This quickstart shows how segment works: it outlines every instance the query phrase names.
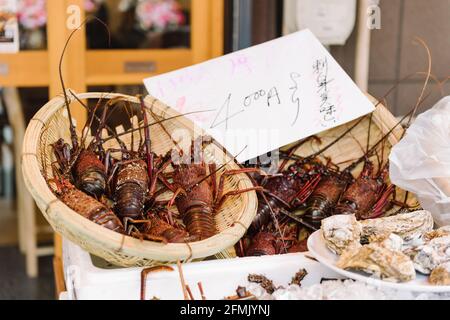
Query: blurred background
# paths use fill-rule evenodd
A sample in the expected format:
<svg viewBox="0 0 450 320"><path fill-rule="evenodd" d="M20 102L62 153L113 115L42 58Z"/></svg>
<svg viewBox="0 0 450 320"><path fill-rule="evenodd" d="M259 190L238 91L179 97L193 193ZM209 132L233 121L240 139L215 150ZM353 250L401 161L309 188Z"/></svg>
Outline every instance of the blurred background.
<svg viewBox="0 0 450 320"><path fill-rule="evenodd" d="M36 111L52 97L61 92L58 76L57 62L69 30L65 26L71 15L94 16L102 20L106 25L91 19L71 43L63 70L68 86L78 91L112 91L131 94L146 93L141 81L146 77L170 71L273 39L304 28L310 28L360 87L376 97L381 97L404 77L417 72L426 72L428 67L427 51L418 43L417 36L426 43L432 55L432 73L435 78L428 87L431 94L420 111L425 110L450 91L450 83L441 85L450 73L450 0L284 0L46 0L1 0L0 5L0 45L9 41L2 33L3 22L9 20L4 3L15 3L18 32L17 49L13 52L0 51L0 299L53 299L61 284L58 257L61 249L54 239L51 229L35 207L21 180L20 165L21 142L26 125ZM425 76L419 74L402 81L386 99L385 104L396 116L400 116L414 104L420 94Z"/></svg>

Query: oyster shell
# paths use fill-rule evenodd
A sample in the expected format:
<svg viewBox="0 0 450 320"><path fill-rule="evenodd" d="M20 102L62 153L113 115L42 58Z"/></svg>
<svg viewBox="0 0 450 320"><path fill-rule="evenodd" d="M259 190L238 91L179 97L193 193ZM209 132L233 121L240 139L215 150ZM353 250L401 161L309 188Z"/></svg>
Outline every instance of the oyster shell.
<svg viewBox="0 0 450 320"><path fill-rule="evenodd" d="M414 264L415 268L420 272L425 274L429 274L436 268L443 263L450 262L450 236L443 237L438 237L431 240L413 249L411 254Z"/></svg>
<svg viewBox="0 0 450 320"><path fill-rule="evenodd" d="M357 248L352 248L343 252L336 265L343 269L359 270L373 275L378 278L396 282L403 282L415 279L416 274L415 272L414 265L410 258L400 251L392 250L386 246L386 244L376 242Z"/></svg>
<svg viewBox="0 0 450 320"><path fill-rule="evenodd" d="M395 234L393 233L386 236L377 240L378 243L382 246L388 249L395 251L402 251L404 242L402 238Z"/></svg>
<svg viewBox="0 0 450 320"><path fill-rule="evenodd" d="M450 262L445 263L440 265L431 272L429 279L430 283L434 285L450 285Z"/></svg>
<svg viewBox="0 0 450 320"><path fill-rule="evenodd" d="M384 235L393 233L401 237L404 241L405 245L414 246L422 243L422 237L424 233L429 232L433 229L433 219L430 212L422 209L421 211L417 211L399 214L392 216L361 221L362 231L361 238L364 243L369 243L371 238L383 237Z"/></svg>
<svg viewBox="0 0 450 320"><path fill-rule="evenodd" d="M441 237L450 236L450 226L444 226L440 228L435 230L430 231L424 234L424 241L427 242L435 238Z"/></svg>
<svg viewBox="0 0 450 320"><path fill-rule="evenodd" d="M322 220L321 224L322 234L327 245L330 250L339 255L346 249L353 246L360 247L360 234L362 230L360 223L356 219L355 215L334 215Z"/></svg>

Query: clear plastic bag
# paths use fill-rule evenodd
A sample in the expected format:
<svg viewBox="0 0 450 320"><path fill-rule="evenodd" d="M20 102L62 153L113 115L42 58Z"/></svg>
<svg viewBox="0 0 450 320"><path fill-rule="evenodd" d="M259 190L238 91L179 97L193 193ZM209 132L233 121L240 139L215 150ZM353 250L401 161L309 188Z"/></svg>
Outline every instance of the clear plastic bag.
<svg viewBox="0 0 450 320"><path fill-rule="evenodd" d="M404 138L392 148L390 158L390 180L396 185L415 194L420 202L423 208L431 212L437 225L450 225L450 95L439 101L433 108L419 115L407 131Z"/></svg>

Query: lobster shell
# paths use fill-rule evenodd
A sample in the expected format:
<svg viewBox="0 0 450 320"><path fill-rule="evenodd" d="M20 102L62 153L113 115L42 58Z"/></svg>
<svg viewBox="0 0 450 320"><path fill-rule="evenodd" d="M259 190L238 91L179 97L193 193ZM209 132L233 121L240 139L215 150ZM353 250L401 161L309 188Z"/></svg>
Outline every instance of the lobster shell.
<svg viewBox="0 0 450 320"><path fill-rule="evenodd" d="M62 190L60 198L67 206L84 217L108 229L121 233L126 233L120 220L112 211L103 204L85 193L77 189L73 185L66 181Z"/></svg>
<svg viewBox="0 0 450 320"><path fill-rule="evenodd" d="M86 149L81 151L75 164L73 170L77 187L92 196L99 197L105 192L106 186L106 182L105 167L103 163L99 160L96 154L92 151Z"/></svg>
<svg viewBox="0 0 450 320"><path fill-rule="evenodd" d="M135 160L124 165L118 170L114 197L116 202L115 209L116 213L121 217L129 217L135 219L139 218L142 214L145 201L145 197L148 191L148 186L149 180L147 172L147 164L142 160Z"/></svg>
<svg viewBox="0 0 450 320"><path fill-rule="evenodd" d="M187 230L191 236L196 237L200 240L210 237L216 234L216 230L213 212L213 204L214 200L213 189L208 179L201 181L207 175L206 166L203 162L202 164L179 165L175 165L175 169L173 179L175 186L186 191L178 196L175 201L177 208L181 215Z"/></svg>

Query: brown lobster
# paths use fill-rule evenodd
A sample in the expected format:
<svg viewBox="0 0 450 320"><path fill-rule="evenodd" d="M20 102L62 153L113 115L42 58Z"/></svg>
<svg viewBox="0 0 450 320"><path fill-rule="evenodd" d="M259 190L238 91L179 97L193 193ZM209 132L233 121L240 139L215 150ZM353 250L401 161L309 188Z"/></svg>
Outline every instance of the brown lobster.
<svg viewBox="0 0 450 320"><path fill-rule="evenodd" d="M304 240L299 241L298 236L298 225L295 223L285 223L282 227L282 232L283 236L281 237L276 230L269 230L261 231L252 236L248 239L244 239L250 242L245 250L245 241L240 243L240 247L238 247L241 256L254 256L271 255L285 253L303 252L307 250Z"/></svg>
<svg viewBox="0 0 450 320"><path fill-rule="evenodd" d="M70 208L84 217L108 229L121 233L126 233L121 222L113 212L105 205L94 198L79 190L66 179L61 177L57 180L53 179L57 187L56 193L63 202Z"/></svg>
<svg viewBox="0 0 450 320"><path fill-rule="evenodd" d="M100 137L100 132L105 128L113 135L115 136L119 143L122 143L113 130L106 125L106 115L110 102L104 106L102 120L96 116L96 110L101 106L102 99L99 99L95 107L91 109L84 103L72 92L70 93L90 114L86 123L82 131L84 133L79 140L73 121L69 105L70 103L66 89L62 72L62 65L65 53L70 41L78 29L75 29L70 35L66 42L59 60L59 75L64 97L65 107L68 115L71 146L62 139L53 144L54 151L57 161L64 176L71 175L71 179L79 189L94 197L99 198L105 193L106 183L106 172L104 163L99 159L105 157L101 152L103 148ZM99 120L99 127L97 133L88 146L85 146L87 135L94 119ZM100 19L94 17L94 19L106 26ZM83 24L87 23L86 19Z"/></svg>
<svg viewBox="0 0 450 320"><path fill-rule="evenodd" d="M303 212L296 213L296 215L303 215L302 219L309 221L314 229L320 228L320 224L322 219L334 214L354 213L361 218L377 217L385 212L391 203L396 203L402 206L406 205L398 203L394 200L388 201L389 196L396 190L394 185L387 186L385 182L388 172L387 165L381 169L379 173L376 177L372 177L373 166L368 160L371 155L375 154L379 145L382 144L401 122L403 119L388 131L370 148L358 159L341 171L337 170L332 170L328 171L328 176L323 178L308 200L306 208ZM354 179L351 173L363 160L365 165L360 177ZM370 136L370 125L369 130L368 136Z"/></svg>
<svg viewBox="0 0 450 320"><path fill-rule="evenodd" d="M345 172L334 172L330 170L329 172L325 174L309 198L306 204L306 210L304 213L303 219L308 222L312 227L316 229L320 228L321 220L333 214L333 210L339 199L342 193L351 179L351 176Z"/></svg>
<svg viewBox="0 0 450 320"><path fill-rule="evenodd" d="M165 243L182 243L186 242L190 240L189 234L184 230L177 226L173 226L157 216L153 216L147 220L128 220L134 224L128 228L128 233L136 237L152 241L159 241ZM135 226L141 224L141 227L137 227Z"/></svg>
<svg viewBox="0 0 450 320"><path fill-rule="evenodd" d="M276 223L280 212L284 213L291 211L300 206L304 203L320 180L321 164L315 160L305 159L300 159L289 165L285 171L284 168L287 164L286 160L281 164L278 171L282 173L272 176L266 176L262 178L260 184L264 189L263 194L259 193L258 200L258 210L250 228L250 233L255 233L261 230L272 221ZM291 149L289 156L299 147L308 140L316 137L312 137L303 141Z"/></svg>
<svg viewBox="0 0 450 320"><path fill-rule="evenodd" d="M333 214L355 214L358 219L366 219L375 218L380 216L393 204L388 199L391 194L393 194L395 186L393 185L387 185L386 180L388 173L388 164L381 168L379 173L375 175L373 173L373 165L370 161L366 160L362 171L358 178L353 181L342 195L340 200L335 209Z"/></svg>
<svg viewBox="0 0 450 320"><path fill-rule="evenodd" d="M112 164L110 172L110 178L109 182L113 184L111 188L115 205L114 209L117 215L122 218L141 219L143 214L145 205L154 201L158 177L170 163L168 157L159 157L151 151L151 146L150 133L145 103L143 97L138 96L144 121L144 131L145 137L144 142L140 141L138 150L134 152L132 144L129 150L124 146L118 150L111 149L107 151L108 155L114 152L122 152L122 159Z"/></svg>
<svg viewBox="0 0 450 320"><path fill-rule="evenodd" d="M284 156L285 158L278 170L280 174L262 180L261 184L264 188L264 195L260 193L258 212L254 219L250 229L250 233L254 233L260 230L272 220L276 226L278 224L277 217L279 212L301 224L311 229L315 229L317 224L316 221L327 215L324 211L328 211L337 201L341 192L345 189L345 184L341 183L337 173L334 176L332 171L329 167L329 163L323 164L317 157L334 145L338 141L356 127L364 118L357 121L334 140L316 152L306 157L295 156L294 153L305 143L311 140L321 143L321 139L315 136L312 136L303 140L288 150ZM304 215L306 208L309 208L305 219L299 217L299 214L292 214L291 212L301 208ZM289 160L296 160L285 170L284 170ZM337 192L337 199L326 198L327 196L336 197Z"/></svg>
<svg viewBox="0 0 450 320"><path fill-rule="evenodd" d="M57 163L59 164L61 170L64 175L71 175L77 188L94 197L99 198L105 193L106 183L106 171L104 163L99 159L102 155L98 152L98 148L101 147L101 141L98 133L86 147L85 144L86 136L82 136L79 141L69 113L69 122L71 135L72 147L61 138L56 143L52 144ZM100 99L94 109L90 111L90 115L86 124L91 123L95 115L95 112L100 105L101 101ZM100 122L100 131L104 126L104 122ZM104 115L108 107L108 103L104 108ZM69 110L68 104L66 107Z"/></svg>
<svg viewBox="0 0 450 320"><path fill-rule="evenodd" d="M193 146L199 141L202 146L201 137L195 142L193 141L191 145L191 156L190 161L176 163L172 160L173 173L171 174L173 182L170 183L166 181L165 185L173 192L173 196L168 206L175 204L180 214L190 236L198 240L202 240L215 235L217 231L214 218L217 211L228 197L238 195L242 193L257 190L262 190L262 187L253 187L240 190L234 190L224 193L224 183L227 176L243 173L255 172L257 170L250 168L246 168L224 171L221 175L218 184L216 180L216 175L218 171L215 164L205 164L202 153L200 163L194 163L194 154L193 150L199 150ZM182 150L179 155L183 155Z"/></svg>

